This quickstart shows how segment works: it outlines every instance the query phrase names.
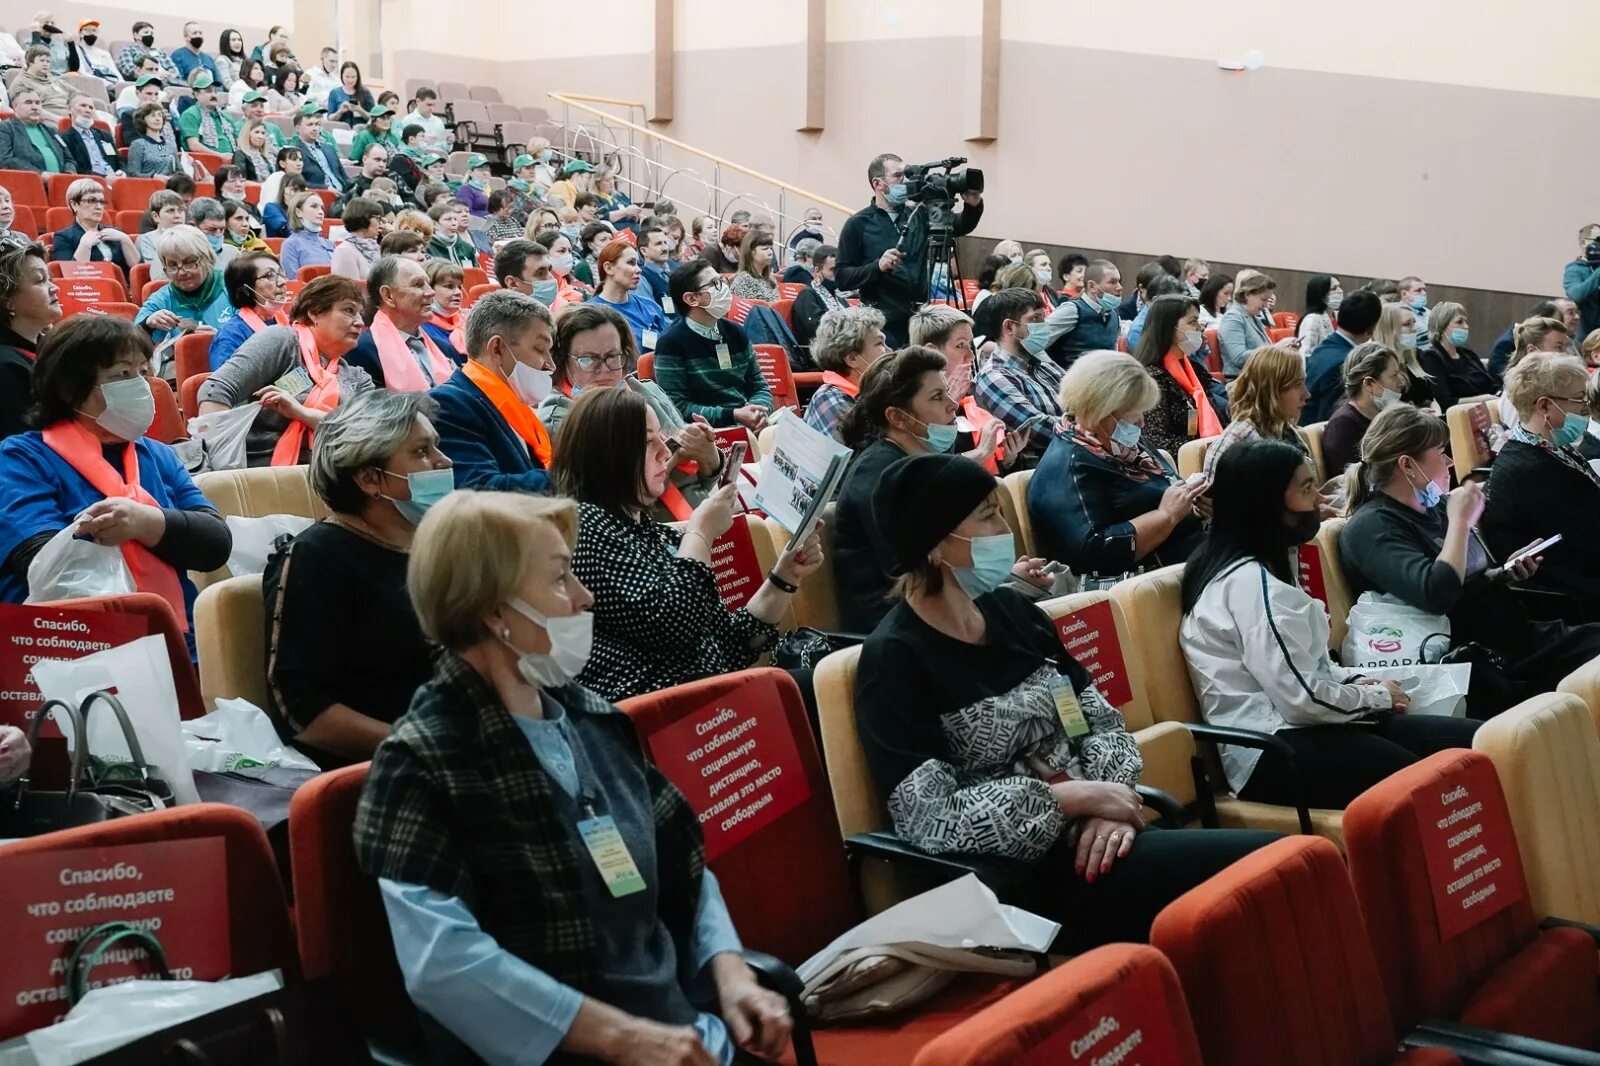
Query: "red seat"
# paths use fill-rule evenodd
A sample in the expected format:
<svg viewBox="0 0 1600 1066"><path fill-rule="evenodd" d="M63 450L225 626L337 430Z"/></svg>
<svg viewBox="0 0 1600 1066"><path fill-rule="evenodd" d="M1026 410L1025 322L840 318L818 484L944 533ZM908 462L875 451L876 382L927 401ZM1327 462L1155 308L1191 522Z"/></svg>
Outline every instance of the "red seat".
<svg viewBox="0 0 1600 1066"><path fill-rule="evenodd" d="M297 271L296 280L306 283L331 273L331 265L311 265L302 267Z"/></svg>
<svg viewBox="0 0 1600 1066"><path fill-rule="evenodd" d="M1225 375L1218 332L1215 328L1204 330L1204 337L1207 350L1206 364L1215 380L1220 381L1225 380Z"/></svg>
<svg viewBox="0 0 1600 1066"><path fill-rule="evenodd" d="M478 267L463 267L463 286L468 289L488 284L489 277L486 271Z"/></svg>
<svg viewBox="0 0 1600 1066"><path fill-rule="evenodd" d="M191 150L189 154L202 167L208 175L214 175L219 168L231 162L230 158L212 152ZM198 186L205 183L197 182L197 196L214 197L214 192L200 192Z"/></svg>
<svg viewBox="0 0 1600 1066"><path fill-rule="evenodd" d="M117 316L132 321L137 317L139 306L132 303L117 302L101 304L81 309L86 313L97 313Z"/></svg>
<svg viewBox="0 0 1600 1066"><path fill-rule="evenodd" d="M52 232L64 230L72 226L75 221L75 216L69 208L62 206L50 206L45 209L45 228Z"/></svg>
<svg viewBox="0 0 1600 1066"><path fill-rule="evenodd" d="M180 409L187 418L193 418L198 416L198 390L210 376L210 371L185 378L180 380L179 397L179 403Z"/></svg>
<svg viewBox="0 0 1600 1066"><path fill-rule="evenodd" d="M1300 316L1291 312L1277 312L1272 315L1274 324L1277 328L1289 330L1291 337L1297 328Z"/></svg>
<svg viewBox="0 0 1600 1066"><path fill-rule="evenodd" d="M42 208L50 206L41 174L32 171L0 169L0 187L4 187L11 192L14 203L34 207Z"/></svg>
<svg viewBox="0 0 1600 1066"><path fill-rule="evenodd" d="M464 309L470 307L481 297L497 290L501 286L491 283L485 283L472 286L466 290L463 305Z"/></svg>
<svg viewBox="0 0 1600 1066"><path fill-rule="evenodd" d="M1413 1065L1457 1063L1455 1055L1431 1049L1396 1054L1396 1032L1358 907L1337 848L1324 838L1294 835L1248 855L1165 907L1152 926L1151 944L1170 959L1182 983L1205 1062L1233 1066L1275 1066L1304 1062L1311 1049L1318 1066L1377 1066L1388 1063Z"/></svg>
<svg viewBox="0 0 1600 1066"><path fill-rule="evenodd" d="M754 353L760 369L772 392L775 404L780 407L797 407L799 402L795 382L785 350L781 345L758 344L754 346Z"/></svg>
<svg viewBox="0 0 1600 1066"><path fill-rule="evenodd" d="M281 256L282 248L285 238L271 237L262 238L275 256Z"/></svg>
<svg viewBox="0 0 1600 1066"><path fill-rule="evenodd" d="M1274 344L1292 338L1295 334L1294 328L1273 328L1266 331L1269 340Z"/></svg>
<svg viewBox="0 0 1600 1066"><path fill-rule="evenodd" d="M108 206L110 202L111 182L104 178L91 174L55 174L50 176L46 185L48 204L55 206L67 206L67 191L74 182L87 178L98 182L105 189Z"/></svg>
<svg viewBox="0 0 1600 1066"><path fill-rule="evenodd" d="M636 374L642 380L653 380L653 353L644 353L639 356L636 367Z"/></svg>
<svg viewBox="0 0 1600 1066"><path fill-rule="evenodd" d="M89 610L139 615L146 619L150 633L162 635L166 644L175 684L180 717L187 719L201 716L207 712L201 693L198 676L176 616L170 604L162 597L149 593L134 593L125 595L56 601L52 606L85 611Z"/></svg>
<svg viewBox="0 0 1600 1066"><path fill-rule="evenodd" d="M156 406L156 417L146 435L169 445L188 438L187 421L183 416L171 387L163 378L151 377L150 382Z"/></svg>
<svg viewBox="0 0 1600 1066"><path fill-rule="evenodd" d="M163 179L153 178L123 177L113 183L111 206L118 211L129 210L143 211L148 208L150 196L166 187Z"/></svg>
<svg viewBox="0 0 1600 1066"><path fill-rule="evenodd" d="M12 229L32 237L38 237L40 229L31 206L18 204L14 204L14 217L12 225Z"/></svg>
<svg viewBox="0 0 1600 1066"><path fill-rule="evenodd" d="M120 276L114 280L100 276L61 276L57 282L58 295L64 306L70 301L74 306L95 305L114 302L127 302L127 295L118 270L114 264L97 262L94 266L106 266Z"/></svg>
<svg viewBox="0 0 1600 1066"><path fill-rule="evenodd" d="M794 303L794 298L788 297L779 300L771 305L774 310L792 330L793 326L792 311Z"/></svg>
<svg viewBox="0 0 1600 1066"><path fill-rule="evenodd" d="M362 874L357 863L351 830L369 763L363 763L322 774L301 786L292 797L289 824L289 842L300 955L307 979L331 977L339 984L343 999L355 1013L359 1027L370 1039L381 1037L387 1051L419 1051L423 1045L417 1019L396 959L385 912L374 880Z"/></svg>
<svg viewBox="0 0 1600 1066"><path fill-rule="evenodd" d="M155 279L145 282L140 292L140 300L141 304L146 301L156 292L168 284L168 279Z"/></svg>
<svg viewBox="0 0 1600 1066"><path fill-rule="evenodd" d="M1144 945L1116 944L1095 949L1060 966L934 1039L916 1055L911 1066L1009 1066L1016 1063L1118 1062L1121 1048L1133 1053L1125 1061L1160 1063L1164 1066L1203 1066L1187 1004L1173 967L1160 952Z"/></svg>
<svg viewBox="0 0 1600 1066"><path fill-rule="evenodd" d="M1593 1050L1600 1049L1600 958L1590 934L1573 928L1540 929L1534 917L1506 801L1491 760L1480 752L1450 749L1416 763L1371 788L1347 808L1343 824L1350 869L1395 1016L1405 1026L1430 1018L1452 1018L1465 1024ZM1453 858L1480 845L1485 853ZM1498 868L1485 874L1485 864L1497 861Z"/></svg>
<svg viewBox="0 0 1600 1066"><path fill-rule="evenodd" d="M330 189L315 189L310 191L315 193L323 202L325 210L331 207L337 198L337 193Z"/></svg>
<svg viewBox="0 0 1600 1066"><path fill-rule="evenodd" d="M779 295L781 301L785 300L790 301L794 300L805 287L802 283L795 283L783 282L779 281L776 285Z"/></svg>
<svg viewBox="0 0 1600 1066"><path fill-rule="evenodd" d="M117 228L137 239L140 229L144 212L140 209L116 211L113 223Z"/></svg>
<svg viewBox="0 0 1600 1066"><path fill-rule="evenodd" d="M208 331L200 331L180 338L174 348L175 379L180 383L195 375L207 373L210 369L209 351L214 334Z"/></svg>

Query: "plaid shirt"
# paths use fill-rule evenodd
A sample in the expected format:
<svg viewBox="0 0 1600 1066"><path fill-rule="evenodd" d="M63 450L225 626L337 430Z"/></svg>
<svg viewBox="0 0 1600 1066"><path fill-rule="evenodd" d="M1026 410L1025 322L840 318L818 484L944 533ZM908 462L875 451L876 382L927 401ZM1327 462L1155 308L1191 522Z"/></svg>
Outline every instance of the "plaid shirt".
<svg viewBox="0 0 1600 1066"><path fill-rule="evenodd" d="M117 62L118 68L123 77L129 80L136 79L139 61L147 54L155 57L160 65L163 80L170 84L184 81L174 62L165 51L155 48L146 48L136 43L126 45L120 50Z"/></svg>
<svg viewBox="0 0 1600 1066"><path fill-rule="evenodd" d="M854 405L855 399L836 386L829 384L820 388L812 397L807 408L804 421L814 429L842 442L840 422L845 413Z"/></svg>
<svg viewBox="0 0 1600 1066"><path fill-rule="evenodd" d="M354 839L359 865L367 875L426 887L462 900L483 928L501 947L587 995L597 994L605 963L584 888L583 865L592 862L556 800L561 793L493 688L470 666L456 656L446 656L373 757L356 817ZM630 722L617 709L578 684L549 691L566 709L587 743L603 751L612 776L637 779L648 790L656 821L656 888L661 919L679 946L691 943L704 867L703 841L697 820L684 797L643 757Z"/></svg>
<svg viewBox="0 0 1600 1066"><path fill-rule="evenodd" d="M973 395L980 407L1002 420L1008 431L1017 429L1030 418L1042 414L1056 418L1063 414L1058 399L1064 371L1046 354L1027 359L996 348L974 378ZM1030 441L1016 461L1010 464L1012 469L1026 469L1037 465L1048 445L1050 435L1048 426L1034 426Z"/></svg>

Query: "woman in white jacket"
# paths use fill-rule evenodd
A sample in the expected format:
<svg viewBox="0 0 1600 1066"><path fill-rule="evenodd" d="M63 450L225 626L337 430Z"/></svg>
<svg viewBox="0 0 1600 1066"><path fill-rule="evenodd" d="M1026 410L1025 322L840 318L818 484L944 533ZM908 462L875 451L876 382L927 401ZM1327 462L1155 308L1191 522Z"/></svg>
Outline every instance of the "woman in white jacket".
<svg viewBox="0 0 1600 1066"><path fill-rule="evenodd" d="M1272 750L1223 745L1220 753L1230 789L1242 799L1288 805L1295 803L1296 784L1309 807L1341 808L1388 775L1438 750L1469 746L1479 722L1451 717L1406 715L1408 699L1400 684L1361 677L1358 671L1335 666L1328 654L1329 623L1324 607L1296 586L1292 553L1314 537L1320 526L1318 486L1304 454L1284 441L1257 440L1231 447L1219 462L1211 488L1214 519L1208 539L1185 565L1180 643L1207 723L1275 735L1293 748L1292 758Z"/></svg>

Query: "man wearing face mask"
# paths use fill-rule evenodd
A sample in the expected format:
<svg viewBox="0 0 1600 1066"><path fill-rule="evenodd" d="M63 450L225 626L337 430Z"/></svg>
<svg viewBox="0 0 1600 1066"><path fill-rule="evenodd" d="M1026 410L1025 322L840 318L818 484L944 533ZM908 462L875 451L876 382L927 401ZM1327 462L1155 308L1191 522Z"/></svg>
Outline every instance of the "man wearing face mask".
<svg viewBox="0 0 1600 1066"><path fill-rule="evenodd" d="M198 24L192 21L185 24L183 32L184 45L173 51L171 58L181 77L187 79L191 71L201 68L209 72L215 84L222 80L213 58L201 50L205 39Z"/></svg>
<svg viewBox="0 0 1600 1066"><path fill-rule="evenodd" d="M366 371L377 388L406 391L426 391L445 382L457 370L454 362L421 327L431 312L434 292L422 265L400 256L383 256L374 263L366 280L370 305L376 309L371 323L345 361Z"/></svg>
<svg viewBox="0 0 1600 1066"><path fill-rule="evenodd" d="M134 24L132 30L133 42L124 46L118 56L117 67L124 80L133 81L137 76L141 59L148 55L154 57L167 81L183 81L182 76L171 57L162 50L155 47L155 32L151 23L141 20Z"/></svg>
<svg viewBox="0 0 1600 1066"><path fill-rule="evenodd" d="M774 398L743 328L725 320L732 303L732 292L710 264L697 259L676 269L670 277L670 299L682 318L659 337L654 359L656 381L684 417L700 416L716 428L744 425L753 434L766 426L768 413L774 409Z"/></svg>
<svg viewBox="0 0 1600 1066"><path fill-rule="evenodd" d="M544 304L520 292L504 288L478 299L467 316L465 334L469 357L464 366L433 391L442 449L456 464L460 486L483 490L550 493L548 470L553 455L551 436L534 409L552 390L553 319Z"/></svg>
<svg viewBox="0 0 1600 1066"><path fill-rule="evenodd" d="M100 24L96 19L87 19L78 23L76 40L68 45L67 71L96 77L109 82L115 82L120 80L115 63L108 50L98 45Z"/></svg>
<svg viewBox="0 0 1600 1066"><path fill-rule="evenodd" d="M496 255L495 262L496 277L503 288L530 296L549 309L553 307L559 295L559 283L555 276L547 249L539 243L521 237L507 242Z"/></svg>
<svg viewBox="0 0 1600 1066"><path fill-rule="evenodd" d="M1011 469L1031 469L1037 465L1049 444L1053 426L1063 413L1058 399L1064 371L1043 351L1045 308L1039 294L1031 289L1009 288L992 295L978 310L977 329L996 341L996 349L973 378L973 395L980 407L1003 422L1008 431L1032 430L1032 434Z"/></svg>
<svg viewBox="0 0 1600 1066"><path fill-rule="evenodd" d="M1123 285L1119 269L1111 261L1102 259L1089 262L1083 273L1083 291L1075 298L1064 301L1045 318L1034 342L1040 352L1045 352L1063 372L1085 351L1115 350L1122 329L1118 309L1122 302Z"/></svg>
<svg viewBox="0 0 1600 1066"><path fill-rule="evenodd" d="M115 143L110 133L96 126L95 104L90 97L82 93L74 93L70 105L72 123L63 137L78 173L96 175L107 178L122 176L122 166Z"/></svg>
<svg viewBox="0 0 1600 1066"><path fill-rule="evenodd" d="M309 467L310 482L331 516L307 529L269 560L262 576L268 670L268 714L282 737L327 770L369 758L431 674L432 656L406 594L406 573L415 527L427 510L455 488L450 460L439 451L428 398L422 393L368 392L330 412L317 430Z"/></svg>
<svg viewBox="0 0 1600 1066"><path fill-rule="evenodd" d="M808 240L814 241L819 244L826 243L822 228L822 212L820 208L809 208L806 212L804 221L791 235L786 243L792 254L797 251L802 243Z"/></svg>
<svg viewBox="0 0 1600 1066"><path fill-rule="evenodd" d="M1431 346L1431 339L1428 324L1429 301L1425 283L1417 276L1407 276L1399 281L1400 294L1399 302L1410 308L1414 313L1416 318L1415 330L1418 350L1428 350Z"/></svg>
<svg viewBox="0 0 1600 1066"><path fill-rule="evenodd" d="M837 281L840 289L859 291L863 303L877 308L886 317L885 332L891 350L908 344L910 314L927 298L930 280L925 263L928 234L925 214L910 203L903 159L890 153L873 158L866 173L873 192L873 202L847 220L840 233ZM983 214L982 194L966 192L953 229L956 238L973 232Z"/></svg>

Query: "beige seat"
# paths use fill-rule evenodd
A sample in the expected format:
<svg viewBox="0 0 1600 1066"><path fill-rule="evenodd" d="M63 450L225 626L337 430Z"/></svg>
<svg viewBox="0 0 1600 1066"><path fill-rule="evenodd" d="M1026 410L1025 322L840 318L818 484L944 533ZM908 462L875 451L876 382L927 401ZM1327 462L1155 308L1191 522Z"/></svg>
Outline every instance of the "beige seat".
<svg viewBox="0 0 1600 1066"><path fill-rule="evenodd" d="M1536 917L1557 917L1600 924L1600 743L1587 707L1572 694L1551 693L1537 696L1484 722L1472 745L1493 761L1508 803Z"/></svg>
<svg viewBox="0 0 1600 1066"><path fill-rule="evenodd" d="M1576 695L1586 706L1597 730L1597 735L1600 735L1600 657L1574 671L1562 680L1557 688L1559 692Z"/></svg>
<svg viewBox="0 0 1600 1066"><path fill-rule="evenodd" d="M794 626L809 627L827 632L839 631L839 614L836 583L833 569L834 521L836 506L830 502L823 510L824 521L820 536L824 558L821 566L806 578L791 599L789 616ZM763 529L773 564L785 547L792 535L774 519L767 517ZM752 533L757 532L752 521Z"/></svg>
<svg viewBox="0 0 1600 1066"><path fill-rule="evenodd" d="M1298 428L1301 435L1307 446L1314 464L1318 483L1323 483L1337 472L1331 473L1327 470L1322 448L1322 438L1326 423L1321 422Z"/></svg>
<svg viewBox="0 0 1600 1066"><path fill-rule="evenodd" d="M1472 424L1475 409L1480 409L1489 421L1484 425L1498 423L1498 405L1477 400L1456 403L1446 411L1446 420L1449 431L1452 456L1458 480L1464 481L1473 470L1485 465L1492 459L1479 445L1479 437Z"/></svg>
<svg viewBox="0 0 1600 1066"><path fill-rule="evenodd" d="M1013 532L1017 556L1037 557L1038 553L1027 501L1028 487L1034 473L1032 469L1015 472L1006 476L1002 482L1004 490L1001 495L1002 512Z"/></svg>
<svg viewBox="0 0 1600 1066"><path fill-rule="evenodd" d="M304 465L263 467L205 473L195 476L195 484L224 517L233 516L254 518L280 514L300 516L320 520L329 514L328 508L312 489L309 479L309 467ZM198 589L232 576L225 566L209 573L190 573Z"/></svg>
<svg viewBox="0 0 1600 1066"><path fill-rule="evenodd" d="M1320 553L1326 603L1330 624L1329 650L1338 651L1342 646L1347 629L1348 616L1353 602L1352 594L1342 568L1342 562L1339 552L1339 538L1346 523L1345 518L1332 518L1324 521L1314 542Z"/></svg>
<svg viewBox="0 0 1600 1066"><path fill-rule="evenodd" d="M265 624L261 575L249 575L219 581L203 589L195 601L194 622L202 698L208 710L213 709L216 698L244 698L264 710L268 705Z"/></svg>
<svg viewBox="0 0 1600 1066"><path fill-rule="evenodd" d="M1208 437L1185 442L1179 449L1177 469L1180 477L1186 479L1193 475L1204 471L1207 455L1212 447L1221 437Z"/></svg>
<svg viewBox="0 0 1600 1066"><path fill-rule="evenodd" d="M1203 719L1179 641L1182 565L1175 565L1124 580L1115 586L1110 594L1121 609L1131 640L1127 643L1129 671L1142 679L1148 704L1155 721L1202 725ZM1218 823L1227 827L1264 829L1287 833L1301 832L1302 824L1294 808L1244 801L1228 794L1217 760L1207 756L1200 767L1211 787L1196 787L1197 800L1203 810L1208 801L1214 805ZM1342 811L1313 809L1308 812L1311 831L1342 846Z"/></svg>

